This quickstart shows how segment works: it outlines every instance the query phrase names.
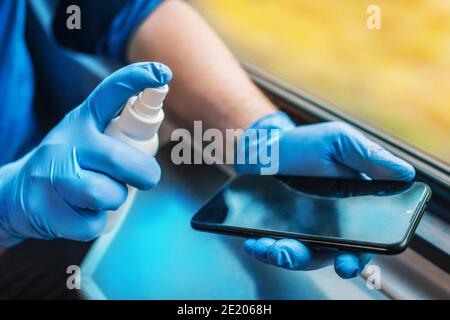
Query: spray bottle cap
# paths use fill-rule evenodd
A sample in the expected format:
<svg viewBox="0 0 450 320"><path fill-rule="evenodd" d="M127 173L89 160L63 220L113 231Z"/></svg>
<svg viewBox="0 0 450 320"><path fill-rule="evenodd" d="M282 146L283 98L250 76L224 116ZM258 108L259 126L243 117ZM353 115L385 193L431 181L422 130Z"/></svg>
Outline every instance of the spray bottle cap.
<svg viewBox="0 0 450 320"><path fill-rule="evenodd" d="M148 88L141 92L136 100L132 106L135 111L140 114L144 116L153 116L157 114L162 107L162 104L169 90L168 86L167 85L157 88Z"/></svg>
<svg viewBox="0 0 450 320"><path fill-rule="evenodd" d="M162 104L169 90L168 84L158 88L148 88L143 91L142 95L143 103L150 106L158 106Z"/></svg>
<svg viewBox="0 0 450 320"><path fill-rule="evenodd" d="M119 119L119 126L123 132L133 139L144 140L149 139L156 134L164 118L164 113L162 109L165 97L170 88L166 85L158 88L150 88L146 89L137 96L130 99L122 112Z"/></svg>

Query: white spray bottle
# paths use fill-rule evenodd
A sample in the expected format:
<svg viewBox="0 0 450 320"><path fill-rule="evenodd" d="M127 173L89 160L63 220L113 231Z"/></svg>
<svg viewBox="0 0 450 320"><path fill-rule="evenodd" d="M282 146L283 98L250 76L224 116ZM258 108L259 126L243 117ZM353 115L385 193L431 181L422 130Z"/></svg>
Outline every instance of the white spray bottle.
<svg viewBox="0 0 450 320"><path fill-rule="evenodd" d="M123 141L137 148L150 156L155 156L159 145L158 130L164 118L164 113L162 109L164 99L170 88L166 85L159 88L150 88L146 89L138 95L130 98L123 109L120 115L111 121L111 122L105 130L105 134ZM124 204L118 210L114 211L108 212L108 222L102 234L108 233L117 228L124 220L134 200L136 193L136 189L127 185L128 191L128 196Z"/></svg>

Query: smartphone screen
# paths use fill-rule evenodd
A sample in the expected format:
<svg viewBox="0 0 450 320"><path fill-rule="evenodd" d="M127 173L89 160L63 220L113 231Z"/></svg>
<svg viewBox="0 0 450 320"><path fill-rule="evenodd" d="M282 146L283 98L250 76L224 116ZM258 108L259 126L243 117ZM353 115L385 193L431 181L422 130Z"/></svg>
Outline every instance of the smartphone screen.
<svg viewBox="0 0 450 320"><path fill-rule="evenodd" d="M240 176L229 183L204 206L191 221L194 228L245 235L289 236L305 240L315 240L337 244L364 244L369 248L386 248L393 245L402 245L415 229L430 193L429 189L425 184L416 182L374 181L302 177L252 176Z"/></svg>

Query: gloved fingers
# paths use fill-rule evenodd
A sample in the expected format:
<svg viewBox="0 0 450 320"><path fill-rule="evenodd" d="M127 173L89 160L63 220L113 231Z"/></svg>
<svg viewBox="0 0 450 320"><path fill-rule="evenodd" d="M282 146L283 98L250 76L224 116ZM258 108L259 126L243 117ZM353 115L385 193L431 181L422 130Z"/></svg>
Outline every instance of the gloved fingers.
<svg viewBox="0 0 450 320"><path fill-rule="evenodd" d="M263 262L268 263L268 250L271 246L276 240L268 238L261 238L257 239L247 239L244 243L244 249L246 253L258 260Z"/></svg>
<svg viewBox="0 0 450 320"><path fill-rule="evenodd" d="M76 210L80 209L80 212L95 212L106 210L116 210L123 204L127 196L127 189L125 185L101 173L80 169L75 176L64 178L59 178L54 181L54 185L57 191L70 206ZM87 209L86 211L82 210Z"/></svg>
<svg viewBox="0 0 450 320"><path fill-rule="evenodd" d="M88 209L74 209L72 216L66 216L66 221L60 221L58 228L58 238L63 238L76 241L90 241L96 238L101 234L105 227L107 222L107 211L92 211Z"/></svg>
<svg viewBox="0 0 450 320"><path fill-rule="evenodd" d="M83 149L78 152L79 161L81 168L97 171L105 174L119 181L145 191L155 186L159 181L161 177L161 169L155 158L131 146L124 142L105 135L100 135L95 148Z"/></svg>
<svg viewBox="0 0 450 320"><path fill-rule="evenodd" d="M349 253L345 252L337 255L335 259L334 266L336 272L341 278L346 279L354 278L358 276L364 269L372 257L372 254L360 253Z"/></svg>
<svg viewBox="0 0 450 320"><path fill-rule="evenodd" d="M325 173L324 171L326 177L335 178L355 179L357 180L364 179L362 174L356 170L344 165L337 162L332 163L334 164L330 164L328 168L326 168Z"/></svg>
<svg viewBox="0 0 450 320"><path fill-rule="evenodd" d="M413 179L415 175L415 170L410 164L394 155L374 142L370 140L357 130L347 124L337 122L328 124L331 128L331 133L333 137L333 153L331 156L337 161L360 172L368 175L371 179L390 180L404 180L409 181Z"/></svg>
<svg viewBox="0 0 450 320"><path fill-rule="evenodd" d="M172 74L169 68L161 63L151 62L137 63L129 65L117 71L103 81L93 92L87 99L83 108L87 108L88 113L93 116L99 130L103 132L106 127L109 123L125 104L131 96L135 95L147 88L155 88L163 86L171 81Z"/></svg>
<svg viewBox="0 0 450 320"><path fill-rule="evenodd" d="M257 240L253 239L249 239L245 241L244 246L245 251L250 255L260 261L283 268L293 270L313 270L322 268L328 266L333 263L335 253L327 250L315 250L309 248L299 241L292 239L286 239L276 240L268 238L262 238Z"/></svg>

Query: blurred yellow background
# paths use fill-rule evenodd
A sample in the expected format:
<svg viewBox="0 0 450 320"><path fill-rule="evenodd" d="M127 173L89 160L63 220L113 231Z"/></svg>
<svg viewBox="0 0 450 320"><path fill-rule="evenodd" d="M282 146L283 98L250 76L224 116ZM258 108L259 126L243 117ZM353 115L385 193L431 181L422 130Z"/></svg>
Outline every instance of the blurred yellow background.
<svg viewBox="0 0 450 320"><path fill-rule="evenodd" d="M293 84L337 105L341 108L450 164L450 0L383 0L369 1L355 0L349 1L325 0L190 0L215 28L237 56L258 66ZM381 10L381 30L370 30L365 26L369 15L366 11L370 4L378 5Z"/></svg>

